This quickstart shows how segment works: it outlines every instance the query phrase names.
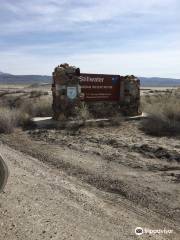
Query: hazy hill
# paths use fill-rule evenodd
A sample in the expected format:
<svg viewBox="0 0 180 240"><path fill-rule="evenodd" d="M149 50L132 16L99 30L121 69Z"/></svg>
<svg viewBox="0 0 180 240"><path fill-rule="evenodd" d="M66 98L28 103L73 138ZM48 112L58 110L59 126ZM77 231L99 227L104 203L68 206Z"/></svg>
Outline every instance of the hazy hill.
<svg viewBox="0 0 180 240"><path fill-rule="evenodd" d="M52 77L51 76L43 75L13 75L8 73L4 73L0 71L0 84L29 84L40 83L38 84L45 83L51 83L52 79ZM174 86L180 86L180 79L166 78L162 78L154 77L150 78L144 77L139 77L139 78L141 81L141 86L157 86L161 87L165 86L169 87Z"/></svg>
<svg viewBox="0 0 180 240"><path fill-rule="evenodd" d="M139 78L141 81L141 85L144 86L155 86L162 87L160 86L164 87L163 86L165 87L180 86L180 79L166 78L162 78L154 77L150 78L144 77L139 77Z"/></svg>
<svg viewBox="0 0 180 240"><path fill-rule="evenodd" d="M51 82L52 78L51 76L41 75L14 75L6 73L4 73L0 72L0 84L27 84L42 83L46 83Z"/></svg>

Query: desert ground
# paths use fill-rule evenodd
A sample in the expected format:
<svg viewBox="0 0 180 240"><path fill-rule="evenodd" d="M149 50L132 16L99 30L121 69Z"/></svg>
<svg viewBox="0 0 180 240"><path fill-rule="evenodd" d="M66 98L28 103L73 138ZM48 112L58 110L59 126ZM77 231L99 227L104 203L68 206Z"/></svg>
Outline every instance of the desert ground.
<svg viewBox="0 0 180 240"><path fill-rule="evenodd" d="M63 128L38 128L34 125L24 128L15 128L11 133L0 133L0 153L9 167L10 175L5 190L0 195L0 239L4 240L43 239L47 240L52 239L72 239L76 240L95 239L121 240L130 239L168 239L176 240L180 239L180 136L155 136L147 134L140 127L141 119L136 120L120 119L118 123L112 122L75 127ZM51 99L50 91L47 86L39 89L37 95L33 87L4 86L0 91L1 104L16 102L18 106L28 98L37 103L37 98ZM153 230L163 229L171 230L169 234L152 234L145 233L138 237L135 233L135 227ZM169 89L151 89L142 90L142 96L154 94L158 95L163 92L169 91ZM46 116L47 107L45 112L39 111L33 111L39 116Z"/></svg>

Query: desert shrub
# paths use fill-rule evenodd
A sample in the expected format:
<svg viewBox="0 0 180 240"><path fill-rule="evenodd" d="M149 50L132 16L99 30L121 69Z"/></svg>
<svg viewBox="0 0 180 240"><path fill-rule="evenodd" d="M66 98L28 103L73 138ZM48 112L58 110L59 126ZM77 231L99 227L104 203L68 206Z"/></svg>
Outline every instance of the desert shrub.
<svg viewBox="0 0 180 240"><path fill-rule="evenodd" d="M35 116L44 117L48 116L52 116L52 105L51 101L48 100L50 99L43 99L45 100L41 100L35 103L33 107L33 110L35 114Z"/></svg>
<svg viewBox="0 0 180 240"><path fill-rule="evenodd" d="M21 92L19 93L14 93L10 94L10 93L2 97L0 97L0 106L12 108L18 108L25 99L30 94L28 93Z"/></svg>
<svg viewBox="0 0 180 240"><path fill-rule="evenodd" d="M76 113L74 114L78 117L77 118L84 120L87 120L90 116L89 110L87 105L85 103L81 103L75 110Z"/></svg>
<svg viewBox="0 0 180 240"><path fill-rule="evenodd" d="M88 103L88 105L89 111L94 118L110 118L116 116L119 111L119 105L117 103L105 102L98 102L94 103L94 102L92 103Z"/></svg>
<svg viewBox="0 0 180 240"><path fill-rule="evenodd" d="M34 98L44 96L44 95L48 95L48 93L49 92L40 90L36 91L38 90L34 90L30 92L30 98Z"/></svg>
<svg viewBox="0 0 180 240"><path fill-rule="evenodd" d="M19 126L23 128L26 128L34 126L34 124L32 120L31 121L31 116L27 113L23 112L19 110L19 112L17 120L17 126Z"/></svg>
<svg viewBox="0 0 180 240"><path fill-rule="evenodd" d="M148 113L148 118L142 121L141 124L142 129L146 132L155 135L175 135L180 134L180 93L179 91L176 91L172 92L165 92L167 93L151 96L145 96L142 102L142 110L147 113Z"/></svg>
<svg viewBox="0 0 180 240"><path fill-rule="evenodd" d="M14 96L16 95L10 95L8 96L4 99L4 101L5 105L10 108L16 108L17 107L20 102L21 104L21 101L23 101L22 97L21 99L22 95L17 96L19 95Z"/></svg>
<svg viewBox="0 0 180 240"><path fill-rule="evenodd" d="M52 102L51 98L41 98L35 101L33 100L27 100L20 106L21 112L27 113L29 116L34 117L39 117L52 116Z"/></svg>
<svg viewBox="0 0 180 240"><path fill-rule="evenodd" d="M21 127L25 128L33 126L33 122L32 122L31 118L34 117L52 116L52 106L51 101L52 101L50 97L44 96L37 99L23 98L20 97L22 96L9 96L8 98L4 99L0 99L0 106L1 104L0 113L0 133L9 133L13 132L16 127Z"/></svg>
<svg viewBox="0 0 180 240"><path fill-rule="evenodd" d="M16 127L18 123L18 119L17 119L19 114L18 114L19 112L15 110L12 110L8 108L2 108L4 107L0 108L0 133L9 133L13 132L15 127Z"/></svg>
<svg viewBox="0 0 180 240"><path fill-rule="evenodd" d="M12 133L16 127L26 127L32 125L32 122L29 115L26 113L19 111L21 110L16 109L12 109L5 107L1 107L0 110L0 133Z"/></svg>
<svg viewBox="0 0 180 240"><path fill-rule="evenodd" d="M15 107L15 104L17 97L9 95L5 96L0 98L0 103L1 107L9 107L10 108Z"/></svg>

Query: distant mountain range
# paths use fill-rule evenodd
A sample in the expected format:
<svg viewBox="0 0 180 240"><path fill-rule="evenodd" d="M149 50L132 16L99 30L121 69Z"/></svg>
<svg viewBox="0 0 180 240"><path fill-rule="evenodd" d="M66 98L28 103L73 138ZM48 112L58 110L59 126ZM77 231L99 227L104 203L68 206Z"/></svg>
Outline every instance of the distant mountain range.
<svg viewBox="0 0 180 240"><path fill-rule="evenodd" d="M154 77L150 78L144 77L139 77L139 78L141 82L141 86L148 87L174 87L179 86L180 88L180 79L168 78L164 78Z"/></svg>
<svg viewBox="0 0 180 240"><path fill-rule="evenodd" d="M52 77L51 76L43 75L14 75L6 73L0 72L0 84L35 84L35 83L39 84L46 83L50 83L52 81Z"/></svg>
<svg viewBox="0 0 180 240"><path fill-rule="evenodd" d="M51 76L43 75L13 75L8 73L4 73L0 71L0 84L33 84L38 83L36 84L50 83L52 82L52 78ZM141 86L148 87L153 87L151 86L158 87L168 87L179 86L180 88L180 79L166 78L153 77L151 78L143 77L139 77L139 78L141 81Z"/></svg>

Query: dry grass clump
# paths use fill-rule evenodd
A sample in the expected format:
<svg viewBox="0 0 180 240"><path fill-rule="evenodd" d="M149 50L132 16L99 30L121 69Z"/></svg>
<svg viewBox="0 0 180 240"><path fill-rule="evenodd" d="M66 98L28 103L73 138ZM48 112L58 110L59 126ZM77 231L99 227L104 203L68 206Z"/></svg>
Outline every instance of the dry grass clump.
<svg viewBox="0 0 180 240"><path fill-rule="evenodd" d="M16 110L12 110L4 107L5 108L1 107L3 108L0 108L0 133L9 133L13 132L14 128L17 126L17 122L18 112Z"/></svg>
<svg viewBox="0 0 180 240"><path fill-rule="evenodd" d="M27 100L23 103L21 104L20 108L21 112L22 112L26 113L32 117L43 117L52 116L52 102L51 98L41 98L35 101L33 100Z"/></svg>
<svg viewBox="0 0 180 240"><path fill-rule="evenodd" d="M9 105L3 104L1 104L0 111L0 133L9 133L13 132L16 127L28 127L33 125L31 118L36 117L51 116L52 114L51 100L48 98L44 98L46 99L38 99L37 101L31 100L27 100L21 101L20 105L18 106L13 107L9 107Z"/></svg>
<svg viewBox="0 0 180 240"><path fill-rule="evenodd" d="M105 102L98 102L94 103L93 101L93 103L89 102L88 105L89 111L93 117L94 118L109 118L113 117L112 118L117 115L117 112L119 112L119 107L117 103Z"/></svg>
<svg viewBox="0 0 180 240"><path fill-rule="evenodd" d="M16 127L26 127L33 124L32 123L32 122L29 115L26 113L24 113L17 109L12 109L5 107L1 107L0 110L0 133L12 133Z"/></svg>
<svg viewBox="0 0 180 240"><path fill-rule="evenodd" d="M42 91L33 91L30 93L21 93L17 94L15 93L9 94L6 96L1 96L0 99L0 133L9 133L13 132L16 127L29 127L33 125L31 118L33 117L37 117L52 116L52 97L48 96L46 92Z"/></svg>
<svg viewBox="0 0 180 240"><path fill-rule="evenodd" d="M147 96L143 99L142 106L143 111L149 114L148 118L142 121L141 123L142 129L146 132L150 134L161 136L162 135L176 135L180 134L180 91L176 90L177 91L167 92L163 94L162 94L151 96Z"/></svg>
<svg viewBox="0 0 180 240"><path fill-rule="evenodd" d="M88 120L86 119L90 118L90 115L88 107L85 103L81 103L76 109L75 112L76 110L76 117L77 115L79 119L84 120Z"/></svg>
<svg viewBox="0 0 180 240"><path fill-rule="evenodd" d="M30 92L30 98L34 98L44 96L44 95L48 95L48 92L46 91L38 90L34 90Z"/></svg>

